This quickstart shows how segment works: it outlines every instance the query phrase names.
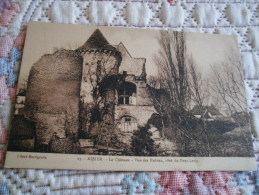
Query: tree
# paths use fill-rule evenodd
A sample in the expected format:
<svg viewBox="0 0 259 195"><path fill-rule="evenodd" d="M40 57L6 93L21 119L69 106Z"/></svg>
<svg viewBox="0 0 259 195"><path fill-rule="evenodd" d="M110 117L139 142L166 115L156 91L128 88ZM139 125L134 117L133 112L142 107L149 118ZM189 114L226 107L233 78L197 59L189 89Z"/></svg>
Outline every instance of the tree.
<svg viewBox="0 0 259 195"><path fill-rule="evenodd" d="M105 147L107 152L108 152L110 148L120 149L125 148L125 144L123 143L119 137L119 131L116 127L116 124L112 125L110 124L106 124L102 122L100 123L98 123L98 125L94 127L96 132L94 143L97 146L101 146Z"/></svg>
<svg viewBox="0 0 259 195"><path fill-rule="evenodd" d="M169 91L170 97L170 101L171 107L175 110L181 111L186 110L190 100L190 91L188 79L188 70L187 59L186 44L185 37L183 32L178 32L160 31L159 43L161 48L158 55L156 55L154 59L156 64L159 68L159 78L163 78L162 85Z"/></svg>
<svg viewBox="0 0 259 195"><path fill-rule="evenodd" d="M204 84L208 82L205 81L204 83L204 80L201 73L198 69L191 55L188 62L189 63L188 72L190 76L189 75L189 80L190 90L191 96L190 96L192 104L193 104L199 107L199 109L202 109L203 106L207 104L208 104L208 99L210 98L210 94L209 87Z"/></svg>
<svg viewBox="0 0 259 195"><path fill-rule="evenodd" d="M119 66L121 59L120 54L116 55L112 52L103 52L97 51L92 54L88 54L85 61L83 71L83 79L81 84L80 99L80 121L81 137L85 138L93 136L92 131L100 123L104 123L112 126L114 122L115 96L115 90L118 85L122 82L124 76L119 74L118 73Z"/></svg>
<svg viewBox="0 0 259 195"><path fill-rule="evenodd" d="M154 56L154 61L159 68L158 71L159 79L156 80L153 78L149 80L150 84L154 88L162 88L166 90L168 94L167 100L159 98L151 91L152 98L156 108L163 119L168 118L170 122L169 127L174 134L175 140L177 143L179 151L183 155L187 153L188 146L193 145L192 147L196 147L199 154L210 156L211 152L208 136L206 129L205 124L198 120L190 112L191 104L198 104L201 108L204 102L205 94L202 88L202 78L196 67L194 60L188 53L186 47L186 41L185 34L181 32L160 31L160 35L158 40L161 48L158 55Z"/></svg>
<svg viewBox="0 0 259 195"><path fill-rule="evenodd" d="M154 140L151 138L152 134L149 130L150 128L149 124L141 127L140 126L138 130L134 131L132 138L131 147L131 152L136 156L156 156L157 154L157 149L155 145Z"/></svg>
<svg viewBox="0 0 259 195"><path fill-rule="evenodd" d="M155 116L156 120L159 120L159 123L156 125L154 126L156 127L160 130L162 138L163 137L165 136L164 133L166 126L168 123L168 118L170 111L170 105L168 108L169 98L170 100L169 94L165 88L163 88L163 84L162 81L155 77L151 76L149 76L148 79L148 87L150 94L152 102L155 108L158 113L159 117ZM150 118L152 124L152 120L154 120L154 116Z"/></svg>
<svg viewBox="0 0 259 195"><path fill-rule="evenodd" d="M247 111L247 104L245 94L245 89L244 85L242 65L242 61L240 57L237 52L232 49L232 53L227 56L227 60L211 66L214 75L211 80L211 87L214 94L214 98L219 102L219 106L223 110L225 110L225 114L231 117L239 128L244 129L240 137L243 137L244 143L248 146L250 146L251 140L251 136L249 131L247 132L244 127L250 122L250 117ZM250 147L246 147L247 149L247 153L249 153Z"/></svg>
<svg viewBox="0 0 259 195"><path fill-rule="evenodd" d="M246 108L247 104L246 101L244 84L242 67L241 60L240 56L237 56L233 50L232 54L228 56L226 61L215 64L211 67L214 75L211 80L211 87L214 93L214 98L220 102L220 107L225 110L226 114L230 116L238 112L246 112Z"/></svg>
<svg viewBox="0 0 259 195"><path fill-rule="evenodd" d="M160 35L158 41L160 45L160 49L159 54L154 57L154 60L158 68L158 76L159 78L156 84L160 89L163 88L167 91L168 95L168 99L162 99L154 95L155 94L151 92L154 104L163 120L167 116L169 122L168 127L173 130L179 128L180 124L186 116L186 111L189 103L190 97L189 85L188 80L188 70L186 62L186 48L184 34L183 32L178 32L160 31ZM176 140L180 143L182 142L180 133L178 136L173 136L180 138ZM179 134L179 131L175 132ZM182 145L179 143L179 147Z"/></svg>

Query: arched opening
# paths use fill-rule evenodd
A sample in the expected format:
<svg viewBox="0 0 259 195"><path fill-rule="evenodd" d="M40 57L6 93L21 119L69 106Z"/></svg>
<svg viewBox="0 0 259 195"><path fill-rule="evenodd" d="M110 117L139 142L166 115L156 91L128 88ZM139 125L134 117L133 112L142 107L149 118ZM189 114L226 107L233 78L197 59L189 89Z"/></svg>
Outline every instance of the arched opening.
<svg viewBox="0 0 259 195"><path fill-rule="evenodd" d="M137 104L136 91L136 85L130 82L124 82L117 88L118 96L118 104L131 105L135 105Z"/></svg>
<svg viewBox="0 0 259 195"><path fill-rule="evenodd" d="M131 133L136 130L138 129L138 124L135 118L127 115L126 115L122 117L121 117L120 121L118 125L119 129L123 132L127 133Z"/></svg>

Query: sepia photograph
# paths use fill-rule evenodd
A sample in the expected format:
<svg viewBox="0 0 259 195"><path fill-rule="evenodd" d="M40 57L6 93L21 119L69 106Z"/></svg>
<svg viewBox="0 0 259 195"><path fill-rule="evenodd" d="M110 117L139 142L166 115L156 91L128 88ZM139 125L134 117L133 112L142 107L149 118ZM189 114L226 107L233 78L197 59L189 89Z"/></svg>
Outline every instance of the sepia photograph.
<svg viewBox="0 0 259 195"><path fill-rule="evenodd" d="M17 97L12 122L8 152L77 154L82 155L153 157L254 157L251 135L251 118L248 112L244 84L242 63L237 42L237 37L228 35L215 35L179 32L168 30L152 30L90 26L51 24L34 22L29 25L17 91Z"/></svg>

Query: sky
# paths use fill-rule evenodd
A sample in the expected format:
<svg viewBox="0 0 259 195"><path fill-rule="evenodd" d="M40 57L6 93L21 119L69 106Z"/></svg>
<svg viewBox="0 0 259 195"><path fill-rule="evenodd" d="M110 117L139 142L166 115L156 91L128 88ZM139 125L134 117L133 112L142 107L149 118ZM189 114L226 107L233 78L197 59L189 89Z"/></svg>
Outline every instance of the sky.
<svg viewBox="0 0 259 195"><path fill-rule="evenodd" d="M56 48L75 49L84 44L97 27L96 26L61 24L55 24L36 22L32 22L29 26L27 31L26 40L19 80L19 84L23 83L23 81L27 80L31 66L36 62L45 54L50 54L54 52ZM102 27L98 27L100 29L104 36L111 45L118 45L121 41L129 52L132 57L139 58L146 58L146 67L147 75L151 75L155 76L159 67L157 67L153 60L155 54L157 54L160 48L159 44L157 40L159 36L159 30L154 30L132 29L121 27L117 28L111 27ZM186 33L186 44L188 52L191 54L200 71L205 77L211 75L211 65L216 64L227 59L230 48L237 47L237 42L235 37L228 35L214 35L195 33ZM237 49L235 52L239 52Z"/></svg>

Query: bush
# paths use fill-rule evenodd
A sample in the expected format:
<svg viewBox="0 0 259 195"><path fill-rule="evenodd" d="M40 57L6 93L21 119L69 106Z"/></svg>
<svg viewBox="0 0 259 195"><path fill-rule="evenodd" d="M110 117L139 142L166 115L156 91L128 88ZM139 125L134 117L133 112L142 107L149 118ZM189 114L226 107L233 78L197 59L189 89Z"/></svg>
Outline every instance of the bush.
<svg viewBox="0 0 259 195"><path fill-rule="evenodd" d="M139 129L133 133L131 145L131 153L132 151L133 155L140 156L157 156L157 149L153 139L151 138L152 134L149 130L150 126L148 125L144 125L146 126L139 127Z"/></svg>
<svg viewBox="0 0 259 195"><path fill-rule="evenodd" d="M58 153L75 154L81 154L83 153L81 149L80 145L76 136L72 133L65 138L63 139L56 137L58 136L53 135L53 136L50 143L50 152L53 153Z"/></svg>

